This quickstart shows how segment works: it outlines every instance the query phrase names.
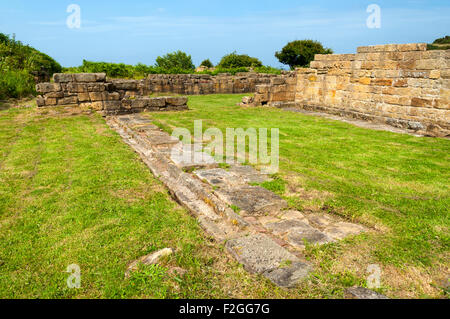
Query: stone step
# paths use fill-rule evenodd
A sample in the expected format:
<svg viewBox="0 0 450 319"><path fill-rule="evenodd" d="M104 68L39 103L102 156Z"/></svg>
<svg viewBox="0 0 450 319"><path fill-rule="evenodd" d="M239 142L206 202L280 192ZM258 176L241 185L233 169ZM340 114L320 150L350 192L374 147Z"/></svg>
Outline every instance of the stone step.
<svg viewBox="0 0 450 319"><path fill-rule="evenodd" d="M287 202L277 195L268 190L258 186L241 186L229 189L227 188L222 188L215 191L218 197L231 206L235 206L239 208L242 215L257 216L280 213L279 212L288 206Z"/></svg>
<svg viewBox="0 0 450 319"><path fill-rule="evenodd" d="M306 263L301 261L294 255L276 243L270 238L263 234L256 234L245 237L229 240L226 244L227 249L244 267L248 271L252 273L261 274L279 286L284 287L293 287L300 281L306 278L311 270L311 266Z"/></svg>

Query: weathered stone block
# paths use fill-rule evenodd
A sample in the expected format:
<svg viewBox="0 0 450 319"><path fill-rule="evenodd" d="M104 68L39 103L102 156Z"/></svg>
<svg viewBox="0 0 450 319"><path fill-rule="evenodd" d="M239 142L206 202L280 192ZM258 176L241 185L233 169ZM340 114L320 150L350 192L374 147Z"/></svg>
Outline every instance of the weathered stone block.
<svg viewBox="0 0 450 319"><path fill-rule="evenodd" d="M36 98L36 103L38 107L42 107L45 106L45 100L43 96L39 95Z"/></svg>
<svg viewBox="0 0 450 319"><path fill-rule="evenodd" d="M44 93L55 92L61 91L61 85L58 83L40 83L36 85L36 91L40 93Z"/></svg>
<svg viewBox="0 0 450 319"><path fill-rule="evenodd" d="M103 93L105 92L90 92L89 94L90 100L94 102L97 101L103 101L104 99L104 95Z"/></svg>
<svg viewBox="0 0 450 319"><path fill-rule="evenodd" d="M73 75L75 83L76 82L96 82L98 81L96 80L101 78L103 74L102 75L93 73L78 73Z"/></svg>
<svg viewBox="0 0 450 319"><path fill-rule="evenodd" d="M57 105L57 101L59 101L55 98L53 98L45 97L45 105L48 106L52 106Z"/></svg>
<svg viewBox="0 0 450 319"><path fill-rule="evenodd" d="M79 92L78 97L79 102L83 102L90 101L90 97L89 93L80 93Z"/></svg>
<svg viewBox="0 0 450 319"><path fill-rule="evenodd" d="M88 92L88 89L86 85L85 84L77 83L71 82L73 83L68 83L66 89L67 87L68 92L75 93L81 93Z"/></svg>
<svg viewBox="0 0 450 319"><path fill-rule="evenodd" d="M53 75L54 82L57 83L65 83L72 82L73 80L73 74L59 73L57 73Z"/></svg>
<svg viewBox="0 0 450 319"><path fill-rule="evenodd" d="M121 107L121 102L119 101L104 101L103 104L103 109L107 111L116 111L120 109Z"/></svg>
<svg viewBox="0 0 450 319"><path fill-rule="evenodd" d="M69 105L76 104L78 103L78 99L77 96L70 96L58 100L58 105Z"/></svg>
<svg viewBox="0 0 450 319"><path fill-rule="evenodd" d="M50 98L62 98L64 97L64 93L63 91L59 91L57 92L50 92L45 94L45 97Z"/></svg>
<svg viewBox="0 0 450 319"><path fill-rule="evenodd" d="M188 100L188 98L186 97L166 97L166 102L168 105L177 106L182 106L187 104Z"/></svg>

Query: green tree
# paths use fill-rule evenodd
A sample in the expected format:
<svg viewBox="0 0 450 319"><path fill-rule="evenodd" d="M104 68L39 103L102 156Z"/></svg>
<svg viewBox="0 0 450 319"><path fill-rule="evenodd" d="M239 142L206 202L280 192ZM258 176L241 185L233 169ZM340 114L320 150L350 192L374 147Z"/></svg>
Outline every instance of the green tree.
<svg viewBox="0 0 450 319"><path fill-rule="evenodd" d="M435 40L433 43L434 44L450 44L450 36L446 36Z"/></svg>
<svg viewBox="0 0 450 319"><path fill-rule="evenodd" d="M305 67L309 65L314 59L315 54L331 54L334 52L328 48L324 48L320 42L311 40L296 40L288 43L280 52L276 52L275 55L281 63L289 65L292 70L296 67Z"/></svg>
<svg viewBox="0 0 450 319"><path fill-rule="evenodd" d="M261 61L257 58L251 57L245 54L239 55L235 52L232 53L224 56L221 60L217 66L224 69L228 69L244 67L260 67L263 65Z"/></svg>
<svg viewBox="0 0 450 319"><path fill-rule="evenodd" d="M175 51L177 52L169 53L163 56L159 56L156 60L156 66L162 69L169 70L177 69L182 70L195 70L195 65L193 64L191 56L186 54L185 52L179 51Z"/></svg>
<svg viewBox="0 0 450 319"><path fill-rule="evenodd" d="M202 66L209 68L213 68L214 66L212 62L208 59L205 60L199 65Z"/></svg>

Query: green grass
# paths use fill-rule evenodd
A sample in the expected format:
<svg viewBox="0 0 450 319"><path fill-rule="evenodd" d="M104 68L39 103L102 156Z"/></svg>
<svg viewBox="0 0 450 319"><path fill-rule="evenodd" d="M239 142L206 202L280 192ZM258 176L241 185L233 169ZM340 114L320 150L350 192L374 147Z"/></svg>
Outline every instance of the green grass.
<svg viewBox="0 0 450 319"><path fill-rule="evenodd" d="M0 111L0 298L342 298L345 287L365 285L367 265L377 263L383 267L381 291L391 297L444 297L446 292L438 286L447 275L449 245L449 141L368 130L340 122L267 108L242 108L235 106L242 95L190 96L190 112L158 113L149 114L159 126L169 131L176 126L193 128L193 120L203 119L204 130L212 126L221 128L280 127L280 172L262 186L285 197L293 208L337 214L372 228L370 233L321 247L307 246L306 259L315 266L311 278L296 289L286 291L276 287L260 276L250 275L227 254L222 246L214 243L206 237L193 217L170 199L166 189L156 180L134 152L108 127L100 116L39 116L34 108L13 108ZM129 262L166 246L175 249L175 253L157 266L143 266L127 280L123 276ZM68 289L66 267L75 263L81 266L81 289ZM171 271L176 266L188 271L182 278Z"/></svg>
<svg viewBox="0 0 450 319"><path fill-rule="evenodd" d="M148 169L116 133L110 130L100 116L51 117L37 115L35 108L23 109L0 110L0 298L196 298L289 297L288 293L276 288L266 280L248 274L216 244L206 237L194 218L172 200L163 186L153 177ZM166 247L172 247L176 252L158 266L143 266L128 279L123 278L128 263L142 256ZM68 289L66 283L69 274L65 271L70 264L78 264L81 269L81 289ZM174 267L181 267L187 271L183 278L170 271Z"/></svg>
<svg viewBox="0 0 450 319"><path fill-rule="evenodd" d="M333 255L334 267L357 247L369 246L357 257L367 263L378 263L405 274L416 269L424 276L430 276L435 279L442 275L441 270L448 266L449 256L450 194L449 190L450 170L450 141L445 139L423 138L389 132L364 129L342 122L269 108L243 108L236 106L243 95L211 95L207 96L191 96L188 101L191 111L182 113L156 113L149 115L163 128L170 132L174 127L185 127L193 131L193 120L203 119L203 130L216 126L224 132L226 128L280 128L280 176L286 183L275 180L264 187L284 195L295 206L339 215L347 219L364 224L374 230L361 241L357 238L347 244L332 245L336 251L320 257L323 261ZM426 289L414 288L417 294L427 294ZM317 259L320 254L316 252L310 256ZM362 274L365 269L354 270ZM418 282L425 279L417 278ZM326 246L323 250L331 248Z"/></svg>

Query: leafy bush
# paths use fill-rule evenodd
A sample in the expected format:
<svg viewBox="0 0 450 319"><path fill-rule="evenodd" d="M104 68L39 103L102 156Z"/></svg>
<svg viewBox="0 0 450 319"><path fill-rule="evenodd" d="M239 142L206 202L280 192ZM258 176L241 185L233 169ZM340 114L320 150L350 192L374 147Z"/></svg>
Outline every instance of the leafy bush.
<svg viewBox="0 0 450 319"><path fill-rule="evenodd" d="M232 53L224 56L221 60L218 65L219 68L228 69L238 68L245 67L261 67L263 66L262 62L258 59L244 54L243 55L239 55L235 52Z"/></svg>
<svg viewBox="0 0 450 319"><path fill-rule="evenodd" d="M179 69L182 70L195 70L195 65L193 64L191 56L186 54L185 52L179 51L175 52L166 54L167 55L157 57L156 62L156 67L167 70Z"/></svg>
<svg viewBox="0 0 450 319"><path fill-rule="evenodd" d="M435 40L433 43L434 44L450 44L450 36L446 36Z"/></svg>
<svg viewBox="0 0 450 319"><path fill-rule="evenodd" d="M310 62L314 60L315 54L331 54L334 52L328 48L324 48L320 42L311 40L297 40L289 43L283 48L281 52L276 52L275 55L281 63L289 65L292 70L296 67L304 67L309 66Z"/></svg>
<svg viewBox="0 0 450 319"><path fill-rule="evenodd" d="M61 72L62 68L56 61L47 55L17 40L13 37L0 33L0 98L19 98L36 93L34 87L35 86L34 79L35 77L48 79L54 73Z"/></svg>
<svg viewBox="0 0 450 319"><path fill-rule="evenodd" d="M203 61L202 62L200 65L201 66L209 68L213 68L214 66L212 62L208 59L207 59Z"/></svg>
<svg viewBox="0 0 450 319"><path fill-rule="evenodd" d="M35 84L34 77L25 70L13 71L5 70L7 71L0 71L0 99L15 98L21 98L30 95L35 94Z"/></svg>
<svg viewBox="0 0 450 319"><path fill-rule="evenodd" d="M435 40L433 43L434 44L428 44L427 46L427 50L449 50L450 48L450 36L446 36Z"/></svg>

